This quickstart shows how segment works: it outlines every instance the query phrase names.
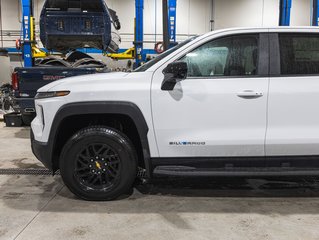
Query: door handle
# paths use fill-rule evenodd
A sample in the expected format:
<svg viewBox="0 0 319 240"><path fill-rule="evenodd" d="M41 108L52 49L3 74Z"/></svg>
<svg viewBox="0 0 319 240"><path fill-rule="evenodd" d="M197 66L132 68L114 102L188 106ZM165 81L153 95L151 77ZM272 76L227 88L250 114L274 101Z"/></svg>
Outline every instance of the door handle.
<svg viewBox="0 0 319 240"><path fill-rule="evenodd" d="M238 93L237 96L241 98L248 99L254 99L259 98L263 96L263 93L254 91L252 90L245 90L245 91Z"/></svg>

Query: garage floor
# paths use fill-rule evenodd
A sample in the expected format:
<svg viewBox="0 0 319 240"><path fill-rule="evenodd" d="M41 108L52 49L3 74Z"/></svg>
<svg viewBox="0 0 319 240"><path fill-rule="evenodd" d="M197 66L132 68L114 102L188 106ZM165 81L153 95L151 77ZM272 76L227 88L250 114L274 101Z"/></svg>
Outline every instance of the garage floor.
<svg viewBox="0 0 319 240"><path fill-rule="evenodd" d="M139 239L159 239L168 240L175 239L252 239L256 240L269 239L300 239L304 240L319 239L319 179L309 178L300 178L296 180L286 179L204 179L160 179L147 186L137 186L132 195L115 202L85 202L77 199L63 186L60 177L24 175L26 169L44 169L33 157L30 149L28 128L5 128L3 123L0 123L0 169L4 172L0 176L0 239L17 239L30 240L42 239L114 239L118 240ZM20 171L20 175L8 175L3 169L15 169Z"/></svg>

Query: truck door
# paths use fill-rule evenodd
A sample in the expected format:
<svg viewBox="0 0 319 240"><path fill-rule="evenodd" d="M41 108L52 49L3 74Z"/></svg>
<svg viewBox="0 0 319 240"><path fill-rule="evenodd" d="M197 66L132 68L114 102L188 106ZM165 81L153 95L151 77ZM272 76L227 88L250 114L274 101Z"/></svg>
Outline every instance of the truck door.
<svg viewBox="0 0 319 240"><path fill-rule="evenodd" d="M275 33L270 37L272 44L271 56L272 62L269 95L268 118L268 127L266 141L266 154L269 156L295 155L299 156L308 155L319 155L319 116L318 112L319 94L319 33Z"/></svg>
<svg viewBox="0 0 319 240"><path fill-rule="evenodd" d="M269 79L268 74L268 34L264 34L254 34L234 35L211 40L187 52L178 60L187 62L188 68L188 75L187 79L178 83L173 91L162 91L161 86L163 79L162 67L155 72L152 87L152 105L155 131L160 157L217 157L250 156L265 156L266 115Z"/></svg>

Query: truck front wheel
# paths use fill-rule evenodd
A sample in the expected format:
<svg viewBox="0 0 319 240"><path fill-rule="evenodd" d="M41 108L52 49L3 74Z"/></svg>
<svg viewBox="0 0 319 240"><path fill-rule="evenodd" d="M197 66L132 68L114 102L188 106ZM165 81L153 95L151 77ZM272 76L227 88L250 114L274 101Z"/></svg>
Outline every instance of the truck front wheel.
<svg viewBox="0 0 319 240"><path fill-rule="evenodd" d="M83 199L93 201L114 200L126 193L131 189L135 180L137 173L137 154L131 142L123 133L111 128L97 126L83 129L74 135L67 143L63 149L60 160L60 171L64 182L71 192Z"/></svg>

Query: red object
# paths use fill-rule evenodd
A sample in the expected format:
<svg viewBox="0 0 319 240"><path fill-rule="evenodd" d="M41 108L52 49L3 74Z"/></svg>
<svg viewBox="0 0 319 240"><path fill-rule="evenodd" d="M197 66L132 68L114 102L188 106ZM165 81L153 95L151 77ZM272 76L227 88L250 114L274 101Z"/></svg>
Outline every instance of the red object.
<svg viewBox="0 0 319 240"><path fill-rule="evenodd" d="M16 39L16 48L17 50L21 50L21 39Z"/></svg>
<svg viewBox="0 0 319 240"><path fill-rule="evenodd" d="M159 54L163 53L164 51L164 47L163 42L159 42L155 44L155 51Z"/></svg>
<svg viewBox="0 0 319 240"><path fill-rule="evenodd" d="M17 72L14 72L12 75L12 86L14 90L18 90L19 87L18 76Z"/></svg>

